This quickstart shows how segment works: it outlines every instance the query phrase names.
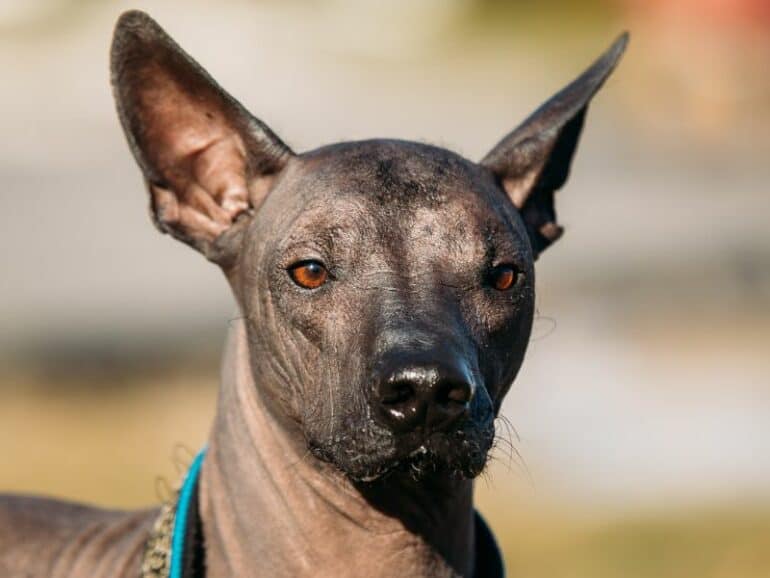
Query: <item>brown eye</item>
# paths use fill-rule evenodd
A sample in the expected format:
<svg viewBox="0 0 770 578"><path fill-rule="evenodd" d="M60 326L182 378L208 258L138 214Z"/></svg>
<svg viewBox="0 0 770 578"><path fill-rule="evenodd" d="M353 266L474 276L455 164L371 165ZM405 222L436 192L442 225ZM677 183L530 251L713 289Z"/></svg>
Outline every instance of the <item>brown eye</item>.
<svg viewBox="0 0 770 578"><path fill-rule="evenodd" d="M315 289L323 285L326 281L328 277L328 271L323 264L317 261L310 260L300 262L293 265L288 269L288 273L294 282L301 287L308 289Z"/></svg>
<svg viewBox="0 0 770 578"><path fill-rule="evenodd" d="M518 275L517 269L511 265L499 265L501 266L494 267L490 273L490 283L496 290L503 291L510 289L516 282Z"/></svg>

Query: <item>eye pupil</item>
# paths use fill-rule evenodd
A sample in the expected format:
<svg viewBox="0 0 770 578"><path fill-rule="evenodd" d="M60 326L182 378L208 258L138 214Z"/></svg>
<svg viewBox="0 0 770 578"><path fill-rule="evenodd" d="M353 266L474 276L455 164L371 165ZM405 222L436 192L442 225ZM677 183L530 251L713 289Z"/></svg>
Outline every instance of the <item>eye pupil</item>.
<svg viewBox="0 0 770 578"><path fill-rule="evenodd" d="M304 261L291 266L288 270L289 275L295 283L301 287L309 289L316 289L325 283L328 277L328 272L324 265L317 261Z"/></svg>
<svg viewBox="0 0 770 578"><path fill-rule="evenodd" d="M493 269L491 277L492 284L496 290L503 291L509 289L515 284L518 275L516 268L510 265L501 265Z"/></svg>

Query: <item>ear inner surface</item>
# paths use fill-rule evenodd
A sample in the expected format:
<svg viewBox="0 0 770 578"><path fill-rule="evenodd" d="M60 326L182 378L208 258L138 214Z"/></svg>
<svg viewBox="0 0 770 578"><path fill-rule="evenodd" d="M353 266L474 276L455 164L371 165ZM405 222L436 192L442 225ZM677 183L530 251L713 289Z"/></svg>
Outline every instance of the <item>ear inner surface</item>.
<svg viewBox="0 0 770 578"><path fill-rule="evenodd" d="M154 219L159 228L202 250L231 227L238 215L258 207L266 195L275 174L281 170L292 153L280 139L229 95L146 14L134 10L123 15L117 23L112 50L112 77L118 111L130 145L149 185Z"/></svg>

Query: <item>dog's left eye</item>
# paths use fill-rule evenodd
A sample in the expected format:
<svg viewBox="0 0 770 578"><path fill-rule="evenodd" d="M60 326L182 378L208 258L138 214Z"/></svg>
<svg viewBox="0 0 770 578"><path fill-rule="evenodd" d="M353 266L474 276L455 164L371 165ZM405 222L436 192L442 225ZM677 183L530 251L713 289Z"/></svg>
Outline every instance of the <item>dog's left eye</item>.
<svg viewBox="0 0 770 578"><path fill-rule="evenodd" d="M308 289L316 289L323 285L327 280L329 275L327 269L321 262L313 260L307 260L296 263L288 268L289 277L299 286Z"/></svg>
<svg viewBox="0 0 770 578"><path fill-rule="evenodd" d="M500 291L504 291L509 289L514 286L518 277L518 271L515 266L506 264L494 267L489 273L489 282L494 288Z"/></svg>

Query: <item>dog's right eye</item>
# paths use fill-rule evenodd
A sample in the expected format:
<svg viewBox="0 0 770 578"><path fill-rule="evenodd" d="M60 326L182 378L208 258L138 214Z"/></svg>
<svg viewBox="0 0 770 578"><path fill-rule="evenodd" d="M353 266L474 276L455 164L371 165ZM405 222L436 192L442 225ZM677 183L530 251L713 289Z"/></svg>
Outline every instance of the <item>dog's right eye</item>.
<svg viewBox="0 0 770 578"><path fill-rule="evenodd" d="M327 281L329 274L327 269L321 262L313 260L306 260L294 264L288 268L288 273L294 283L303 288L308 289L317 289Z"/></svg>

